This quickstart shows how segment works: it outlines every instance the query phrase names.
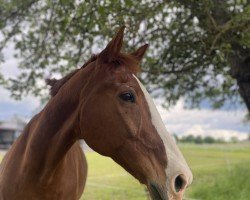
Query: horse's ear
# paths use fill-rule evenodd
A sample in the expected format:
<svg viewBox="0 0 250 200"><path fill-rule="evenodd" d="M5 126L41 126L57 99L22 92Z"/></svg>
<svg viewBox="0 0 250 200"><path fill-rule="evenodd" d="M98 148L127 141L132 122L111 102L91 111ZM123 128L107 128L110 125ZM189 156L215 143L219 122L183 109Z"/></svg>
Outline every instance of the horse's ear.
<svg viewBox="0 0 250 200"><path fill-rule="evenodd" d="M125 26L122 26L113 38L108 44L104 50L98 56L101 61L107 62L112 61L112 59L116 57L119 54L122 47Z"/></svg>
<svg viewBox="0 0 250 200"><path fill-rule="evenodd" d="M134 52L130 54L135 57L135 59L139 62L142 60L143 56L145 53L149 45L147 44L146 44L142 46Z"/></svg>

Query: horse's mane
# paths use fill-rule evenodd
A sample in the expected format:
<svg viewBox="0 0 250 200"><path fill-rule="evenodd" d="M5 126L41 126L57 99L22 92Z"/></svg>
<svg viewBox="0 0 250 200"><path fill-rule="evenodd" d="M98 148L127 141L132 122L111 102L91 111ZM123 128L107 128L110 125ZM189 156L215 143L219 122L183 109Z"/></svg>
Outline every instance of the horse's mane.
<svg viewBox="0 0 250 200"><path fill-rule="evenodd" d="M61 87L73 76L81 69L86 67L89 64L97 59L97 55L92 55L92 56L81 68L73 70L73 71L67 74L67 75L62 78L57 80L58 79L47 79L45 80L47 84L51 86L50 90L50 94L51 96L55 96Z"/></svg>
<svg viewBox="0 0 250 200"><path fill-rule="evenodd" d="M55 96L58 92L61 87L73 76L81 69L84 68L92 62L93 62L98 59L98 55L92 55L92 56L81 68L73 70L73 71L67 74L67 75L60 79L47 79L45 80L47 84L51 86L50 90L50 94L51 96ZM115 64L113 65L125 66L129 68L133 73L137 73L139 71L138 62L134 57L128 54L123 54L121 53L115 58L110 61L110 63Z"/></svg>

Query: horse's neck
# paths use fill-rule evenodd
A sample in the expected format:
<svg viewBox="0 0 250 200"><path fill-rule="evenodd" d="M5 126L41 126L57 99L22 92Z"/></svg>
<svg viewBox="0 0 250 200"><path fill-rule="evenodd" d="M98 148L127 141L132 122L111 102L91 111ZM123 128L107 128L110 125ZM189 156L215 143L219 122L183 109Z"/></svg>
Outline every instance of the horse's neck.
<svg viewBox="0 0 250 200"><path fill-rule="evenodd" d="M52 98L43 110L31 122L30 127L24 135L28 135L26 143L25 158L26 166L35 173L43 173L39 176L46 177L50 175L57 166L63 159L70 147L75 143L77 139L78 129L76 125L78 100L79 100L76 93L74 97L62 97L59 93L57 97Z"/></svg>

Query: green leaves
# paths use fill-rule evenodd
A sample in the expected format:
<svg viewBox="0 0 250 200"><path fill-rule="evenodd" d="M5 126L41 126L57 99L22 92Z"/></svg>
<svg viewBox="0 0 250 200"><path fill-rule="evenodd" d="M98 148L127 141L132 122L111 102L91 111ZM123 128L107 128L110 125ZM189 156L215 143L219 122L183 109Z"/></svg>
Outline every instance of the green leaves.
<svg viewBox="0 0 250 200"><path fill-rule="evenodd" d="M236 95L237 87L236 81L231 81L229 67L239 67L232 64L231 56L236 55L241 59L249 56L250 40L250 8L246 1L219 1L214 0L198 1L179 1L163 2L150 0L145 2L127 0L123 1L71 1L67 0L47 1L37 1L23 0L22 2L14 0L10 1L0 0L0 31L3 36L0 50L13 39L19 60L20 76L9 81L7 86L15 97L21 98L25 93L40 96L47 95L43 79L44 75L49 73L63 76L77 66L81 65L89 58L92 53L96 53L96 49L103 49L114 32L121 25L127 24L125 39L128 43L124 45L126 51L130 51L145 43L150 43L150 48L142 66L143 81L151 91L162 91L156 93L166 99L166 105L173 105L180 98L185 97L189 105L198 106L201 101L205 99L209 100L212 106L216 108L223 106L224 102ZM217 75L222 77L219 81Z"/></svg>

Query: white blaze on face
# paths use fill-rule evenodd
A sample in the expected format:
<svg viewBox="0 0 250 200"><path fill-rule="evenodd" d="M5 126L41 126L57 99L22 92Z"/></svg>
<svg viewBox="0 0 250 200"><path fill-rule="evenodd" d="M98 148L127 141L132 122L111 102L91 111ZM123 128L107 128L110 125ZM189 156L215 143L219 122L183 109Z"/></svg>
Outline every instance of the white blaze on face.
<svg viewBox="0 0 250 200"><path fill-rule="evenodd" d="M156 129L158 133L164 144L167 157L167 167L165 171L166 171L167 181L167 188L169 191L171 185L170 181L180 174L185 175L189 184L192 182L193 177L191 171L188 166L181 152L180 151L171 135L167 132L166 128L154 103L148 92L136 76L134 76L140 86L140 87L143 92L150 110L152 123Z"/></svg>

